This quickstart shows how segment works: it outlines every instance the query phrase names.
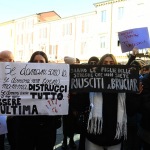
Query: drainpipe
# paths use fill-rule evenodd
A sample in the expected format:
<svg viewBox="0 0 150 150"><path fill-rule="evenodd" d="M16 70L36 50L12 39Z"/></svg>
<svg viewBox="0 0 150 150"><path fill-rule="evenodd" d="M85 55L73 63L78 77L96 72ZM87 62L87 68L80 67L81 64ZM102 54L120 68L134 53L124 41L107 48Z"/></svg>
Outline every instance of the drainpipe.
<svg viewBox="0 0 150 150"><path fill-rule="evenodd" d="M76 58L75 54L76 46L76 16L75 18L75 29L74 33L75 31L74 40L74 58Z"/></svg>
<svg viewBox="0 0 150 150"><path fill-rule="evenodd" d="M110 19L111 20L110 25L110 54L112 52L111 47L112 49L112 13L113 5L113 1L111 4L111 12L110 10L111 14Z"/></svg>

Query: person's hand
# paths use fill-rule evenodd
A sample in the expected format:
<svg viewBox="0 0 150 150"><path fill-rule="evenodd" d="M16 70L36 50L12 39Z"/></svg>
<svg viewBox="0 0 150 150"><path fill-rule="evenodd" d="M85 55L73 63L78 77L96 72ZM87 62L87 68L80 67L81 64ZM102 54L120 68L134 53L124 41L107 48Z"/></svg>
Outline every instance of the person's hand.
<svg viewBox="0 0 150 150"><path fill-rule="evenodd" d="M132 55L135 56L139 53L137 46L136 48L135 46L132 50Z"/></svg>
<svg viewBox="0 0 150 150"><path fill-rule="evenodd" d="M78 115L78 111L74 111L72 112L74 116L77 116Z"/></svg>

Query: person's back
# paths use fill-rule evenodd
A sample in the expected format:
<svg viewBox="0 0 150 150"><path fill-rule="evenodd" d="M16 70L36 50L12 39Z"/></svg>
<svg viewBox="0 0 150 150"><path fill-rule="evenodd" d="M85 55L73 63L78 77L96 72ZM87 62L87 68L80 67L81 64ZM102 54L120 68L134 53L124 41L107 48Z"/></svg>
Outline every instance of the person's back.
<svg viewBox="0 0 150 150"><path fill-rule="evenodd" d="M69 101L69 111L68 115L64 115L62 119L63 121L63 142L61 148L65 150L68 148L68 144L67 140L69 136L69 147L72 148L76 148L76 145L74 141L74 133L75 133L74 131L75 119L72 112L72 99L71 101L72 97ZM80 62L79 59L68 56L66 56L64 57L64 61L66 64L70 64L71 65L76 63L78 64ZM69 93L70 95L72 94L70 93Z"/></svg>

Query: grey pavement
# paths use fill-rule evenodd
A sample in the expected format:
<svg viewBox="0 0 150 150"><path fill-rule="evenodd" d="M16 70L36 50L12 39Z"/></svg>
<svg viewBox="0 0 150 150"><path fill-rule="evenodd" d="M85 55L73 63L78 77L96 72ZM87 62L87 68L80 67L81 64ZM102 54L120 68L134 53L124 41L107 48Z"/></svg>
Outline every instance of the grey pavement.
<svg viewBox="0 0 150 150"><path fill-rule="evenodd" d="M57 132L56 143L54 149L55 150L62 150L61 147L63 139L63 135L62 128L61 126L58 130L57 128ZM75 142L77 146L77 148L73 150L77 150L78 148L79 138L79 134L75 134L74 139ZM5 150L10 150L10 148L6 137L5 142ZM70 150L72 149L69 149L69 146L67 150Z"/></svg>

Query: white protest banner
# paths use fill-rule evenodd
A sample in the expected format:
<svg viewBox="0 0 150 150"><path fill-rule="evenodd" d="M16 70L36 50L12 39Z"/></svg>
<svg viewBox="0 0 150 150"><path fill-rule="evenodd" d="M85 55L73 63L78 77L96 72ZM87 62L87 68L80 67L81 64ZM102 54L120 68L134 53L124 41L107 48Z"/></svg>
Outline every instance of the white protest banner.
<svg viewBox="0 0 150 150"><path fill-rule="evenodd" d="M121 46L122 52L126 52L130 51L135 47L139 49L150 48L150 43L148 29L147 27L142 27L144 28L138 28L127 30L120 32L118 32L119 39Z"/></svg>
<svg viewBox="0 0 150 150"><path fill-rule="evenodd" d="M6 134L8 132L7 127L6 121L7 117L8 116L0 116L0 136L2 134Z"/></svg>
<svg viewBox="0 0 150 150"><path fill-rule="evenodd" d="M0 63L0 71L1 69L0 76L0 114L5 115L63 115L68 114L68 104L69 82L69 64L59 64L37 63L12 63L6 62L4 63Z"/></svg>

